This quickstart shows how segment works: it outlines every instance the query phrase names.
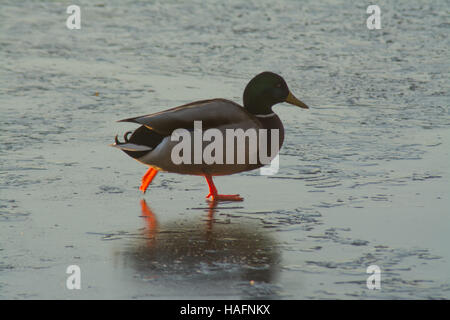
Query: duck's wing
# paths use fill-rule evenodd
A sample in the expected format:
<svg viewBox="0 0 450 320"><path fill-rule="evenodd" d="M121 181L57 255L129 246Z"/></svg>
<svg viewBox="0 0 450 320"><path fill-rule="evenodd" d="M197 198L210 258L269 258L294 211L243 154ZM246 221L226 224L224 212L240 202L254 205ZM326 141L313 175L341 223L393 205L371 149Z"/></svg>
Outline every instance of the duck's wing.
<svg viewBox="0 0 450 320"><path fill-rule="evenodd" d="M170 135L175 129L182 128L190 130L194 128L194 121L202 121L202 129L217 128L232 124L237 124L250 121L254 122L254 126L259 126L258 120L241 106L231 101L223 99L214 99L210 100L204 100L191 103L163 111L157 113L120 120L118 122L133 122L143 125L156 132L165 136Z"/></svg>

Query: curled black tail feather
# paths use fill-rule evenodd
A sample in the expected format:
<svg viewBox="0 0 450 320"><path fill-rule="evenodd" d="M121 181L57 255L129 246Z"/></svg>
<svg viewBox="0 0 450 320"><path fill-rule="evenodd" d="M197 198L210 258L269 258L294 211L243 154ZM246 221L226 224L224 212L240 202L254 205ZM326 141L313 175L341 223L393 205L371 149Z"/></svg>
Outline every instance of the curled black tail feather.
<svg viewBox="0 0 450 320"><path fill-rule="evenodd" d="M118 135L115 136L115 143L118 145L130 142L128 137L131 133L132 135L132 131L128 131L124 134L123 139L124 137L124 142L120 142L118 139Z"/></svg>
<svg viewBox="0 0 450 320"><path fill-rule="evenodd" d="M115 144L119 145L127 143L132 143L138 145L150 147L152 149L156 148L161 142L164 138L164 136L159 134L152 130L144 126L141 126L133 132L128 130L123 136L124 142L119 141L117 134L115 137ZM150 151L138 151L122 150L130 156L134 158L139 158L143 156Z"/></svg>

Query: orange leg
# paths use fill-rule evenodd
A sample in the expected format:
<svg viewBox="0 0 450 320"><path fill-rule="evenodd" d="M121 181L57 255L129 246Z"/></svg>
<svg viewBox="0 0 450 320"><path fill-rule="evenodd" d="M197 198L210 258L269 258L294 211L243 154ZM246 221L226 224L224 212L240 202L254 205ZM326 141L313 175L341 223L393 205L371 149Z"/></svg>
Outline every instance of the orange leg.
<svg viewBox="0 0 450 320"><path fill-rule="evenodd" d="M228 201L243 201L243 198L239 196L239 194L228 195L224 195L218 194L218 192L216 188L212 179L212 176L206 174L205 177L209 187L209 194L205 197L207 198L211 197L212 202L213 201L221 201L219 200Z"/></svg>
<svg viewBox="0 0 450 320"><path fill-rule="evenodd" d="M142 182L140 187L138 188L144 193L145 193L149 185L158 172L159 171L153 168L151 166L142 178Z"/></svg>

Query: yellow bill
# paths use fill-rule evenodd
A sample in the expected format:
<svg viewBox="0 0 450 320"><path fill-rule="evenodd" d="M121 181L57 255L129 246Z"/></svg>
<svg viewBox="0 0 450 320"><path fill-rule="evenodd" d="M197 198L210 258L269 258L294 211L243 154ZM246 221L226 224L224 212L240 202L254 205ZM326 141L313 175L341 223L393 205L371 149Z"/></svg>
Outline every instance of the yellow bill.
<svg viewBox="0 0 450 320"><path fill-rule="evenodd" d="M294 96L290 91L285 101L286 102L293 105L306 109L309 109L309 107L301 101Z"/></svg>

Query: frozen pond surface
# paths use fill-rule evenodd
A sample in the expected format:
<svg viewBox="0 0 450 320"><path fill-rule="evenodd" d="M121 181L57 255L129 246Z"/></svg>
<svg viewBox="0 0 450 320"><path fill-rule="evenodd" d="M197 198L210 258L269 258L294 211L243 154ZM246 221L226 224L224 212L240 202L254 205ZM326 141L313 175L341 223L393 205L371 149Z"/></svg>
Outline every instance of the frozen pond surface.
<svg viewBox="0 0 450 320"><path fill-rule="evenodd" d="M82 11L82 30L66 29L66 4L50 1L2 1L0 19L0 298L80 299L101 298L173 299L177 298L226 299L234 298L313 299L407 299L450 298L450 208L449 9L447 1L380 1L382 30L366 29L366 6L348 1L236 1L149 2L129 1L78 1ZM280 170L276 176L260 176L257 171L215 179L220 192L241 194L246 200L240 203L221 203L214 209L204 200L208 188L203 178L161 173L143 198L137 190L146 168L110 146L115 136L136 127L115 120L154 112L196 100L221 97L239 102L248 79L266 69L283 75L295 95L311 107L308 112L283 104L274 108L286 127L286 139L280 156ZM66 267L73 264L81 266L82 290L66 290ZM381 290L366 289L366 267L375 264L381 268Z"/></svg>

